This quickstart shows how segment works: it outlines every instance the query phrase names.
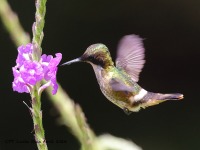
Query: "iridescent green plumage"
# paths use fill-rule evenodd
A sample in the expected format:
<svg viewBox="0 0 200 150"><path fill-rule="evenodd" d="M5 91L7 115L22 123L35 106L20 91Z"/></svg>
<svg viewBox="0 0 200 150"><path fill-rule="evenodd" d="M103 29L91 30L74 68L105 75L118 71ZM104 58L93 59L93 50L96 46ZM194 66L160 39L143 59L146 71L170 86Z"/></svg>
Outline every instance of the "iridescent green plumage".
<svg viewBox="0 0 200 150"><path fill-rule="evenodd" d="M112 102L118 106L123 109L126 108L130 110L129 106L132 106L131 102L129 98L132 96L136 95L141 89L141 88L138 84L133 82L131 79L125 72L121 71L115 67L111 67L102 71L102 75L103 74L100 78L97 78L101 90L104 95ZM118 85L125 89L124 90L113 90L111 83L112 79L121 83L118 83L123 85ZM123 87L124 85L125 87L125 88ZM128 90L126 90L127 87Z"/></svg>

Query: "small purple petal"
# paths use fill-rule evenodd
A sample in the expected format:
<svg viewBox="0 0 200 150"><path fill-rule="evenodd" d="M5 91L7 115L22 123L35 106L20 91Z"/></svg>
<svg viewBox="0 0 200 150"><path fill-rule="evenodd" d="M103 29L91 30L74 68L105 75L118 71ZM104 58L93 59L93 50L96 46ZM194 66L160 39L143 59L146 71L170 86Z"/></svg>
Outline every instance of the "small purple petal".
<svg viewBox="0 0 200 150"><path fill-rule="evenodd" d="M24 65L23 64L20 68L21 75L24 81L29 84L34 85L38 82L42 80L43 78L43 69L41 65L36 61L26 61L25 60Z"/></svg>
<svg viewBox="0 0 200 150"><path fill-rule="evenodd" d="M18 47L18 55L16 61L17 66L20 67L22 64L23 66L24 61L29 60L31 60L31 58L30 58L32 54L33 49L33 45L30 43L25 46L22 46Z"/></svg>
<svg viewBox="0 0 200 150"><path fill-rule="evenodd" d="M56 81L56 79L52 79L51 82L52 88L53 86L52 94L55 95L56 94L58 89L58 85Z"/></svg>
<svg viewBox="0 0 200 150"><path fill-rule="evenodd" d="M44 64L45 62L48 63L52 60L50 59L53 59L53 56L52 55L48 55L44 54L41 56L41 60Z"/></svg>
<svg viewBox="0 0 200 150"><path fill-rule="evenodd" d="M21 54L28 53L32 53L33 49L33 45L30 43L28 43L28 44L24 46L24 45L18 47L18 53Z"/></svg>
<svg viewBox="0 0 200 150"><path fill-rule="evenodd" d="M60 53L56 53L55 55L57 56L50 61L50 67L57 67L57 66L60 62L62 58L62 54Z"/></svg>
<svg viewBox="0 0 200 150"><path fill-rule="evenodd" d="M51 65L49 66L53 65L51 66L55 66L50 69L51 77L51 81L53 88L52 93L53 95L57 93L58 87L58 85L56 81L57 68L58 70L57 66L60 62L62 58L62 54L61 53L57 53L55 59L54 57L52 62L51 60Z"/></svg>
<svg viewBox="0 0 200 150"><path fill-rule="evenodd" d="M19 71L14 67L11 69L13 70L14 80L12 83L13 91L18 91L16 92L23 93L24 92L29 93L28 87L21 77L21 75Z"/></svg>
<svg viewBox="0 0 200 150"><path fill-rule="evenodd" d="M52 94L55 94L57 92L58 86L56 82L56 78L57 70L58 69L57 66L60 62L62 58L62 54L61 53L57 53L55 58L54 58L50 55L46 56L48 55L43 55L42 58L42 64L44 71L44 78L47 82L48 81L50 80L52 84L51 84L53 88Z"/></svg>
<svg viewBox="0 0 200 150"><path fill-rule="evenodd" d="M50 55L47 56L43 55L42 58L42 64L44 71L45 75L44 76L45 80L47 80L47 81L51 79L51 78L55 78L56 76L57 70L57 66L61 60L62 56L62 54L61 53L57 53L55 58L54 58Z"/></svg>

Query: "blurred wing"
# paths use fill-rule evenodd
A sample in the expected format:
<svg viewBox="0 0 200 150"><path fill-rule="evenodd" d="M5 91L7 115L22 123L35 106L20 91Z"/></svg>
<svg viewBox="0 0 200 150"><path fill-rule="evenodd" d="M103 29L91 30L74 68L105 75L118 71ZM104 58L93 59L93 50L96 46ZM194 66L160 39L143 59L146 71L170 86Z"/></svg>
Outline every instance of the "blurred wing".
<svg viewBox="0 0 200 150"><path fill-rule="evenodd" d="M141 71L143 67L145 62L144 58L145 54L144 53L145 51L142 40L139 36L135 35L126 35L128 36L124 36L120 41L118 46L116 62L116 67L122 69L128 74L130 75L132 79L136 82L139 80L139 74Z"/></svg>
<svg viewBox="0 0 200 150"><path fill-rule="evenodd" d="M116 78L112 78L109 83L112 88L112 90L116 91L129 92L133 92L133 88L123 83L123 82Z"/></svg>

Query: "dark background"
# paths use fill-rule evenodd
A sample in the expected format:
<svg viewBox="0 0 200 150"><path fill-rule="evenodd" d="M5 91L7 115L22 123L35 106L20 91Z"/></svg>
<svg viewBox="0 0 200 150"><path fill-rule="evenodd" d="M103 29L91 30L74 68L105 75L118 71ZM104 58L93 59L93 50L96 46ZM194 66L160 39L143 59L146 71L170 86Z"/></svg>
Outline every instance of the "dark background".
<svg viewBox="0 0 200 150"><path fill-rule="evenodd" d="M114 61L118 41L123 36L129 34L137 34L144 38L144 43L146 50L146 64L140 76L139 84L144 88L150 91L167 93L172 92L178 92L183 93L185 97L183 101L169 101L127 116L123 111L108 101L101 93L91 66L83 63L73 65L59 68L57 79L72 98L81 105L91 127L97 134L108 133L131 140L140 146L145 150L195 150L200 148L199 142L200 138L200 121L199 117L200 113L199 69L200 49L200 0L194 0L105 0L60 0L52 1L48 0L47 5L46 23L44 31L45 35L43 43L43 53L53 54L60 51L63 55L62 63L80 56L89 45L100 42L105 44L109 48ZM15 65L15 60L17 55L17 51L8 34L0 22L0 44L1 56L0 63L1 67L0 106L0 150L22 149L36 149L36 144L21 144L17 142L25 140L31 141L33 138L33 128L31 116L27 108L21 101L29 102L30 98L28 94L21 94L12 91L11 83L13 79L11 67ZM49 149L63 149L78 150L79 146L76 140L65 127L58 125L56 111L46 95L43 93L42 106L44 118L44 125L47 140L52 140L53 142L48 144ZM34 18L35 7L34 6L34 0L18 1L9 1L11 6L18 14L21 22L26 31L31 34L31 29ZM55 140L63 140L65 143L56 143Z"/></svg>

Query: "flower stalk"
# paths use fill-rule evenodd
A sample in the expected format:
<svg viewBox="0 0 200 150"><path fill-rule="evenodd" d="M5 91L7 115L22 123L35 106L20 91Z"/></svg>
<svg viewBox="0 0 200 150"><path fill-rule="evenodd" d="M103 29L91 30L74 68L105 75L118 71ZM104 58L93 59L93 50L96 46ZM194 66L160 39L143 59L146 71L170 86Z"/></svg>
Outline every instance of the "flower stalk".
<svg viewBox="0 0 200 150"><path fill-rule="evenodd" d="M41 102L41 95L38 94L38 87L36 86L34 86L33 93L31 93L32 101L32 109L31 109L33 121L35 134L35 140L37 144L38 149L41 150L46 150L48 149L47 146L45 138L43 125L42 120Z"/></svg>
<svg viewBox="0 0 200 150"><path fill-rule="evenodd" d="M47 0L36 0L35 7L36 5L35 21L33 24L32 28L33 36L32 42L35 46L35 50L33 54L33 55L35 59L35 60L39 60L40 57L42 53L42 49L41 46L44 35L43 30L45 22L46 6L46 4Z"/></svg>
<svg viewBox="0 0 200 150"><path fill-rule="evenodd" d="M41 101L41 94L39 94L39 90L40 82L33 87L33 92L31 93L32 101L32 114L34 127L35 135L35 139L39 150L48 150L45 138L45 134L42 121ZM45 22L44 17L45 19L46 9L46 4L47 0L36 0L36 7L35 20L36 20L33 24L32 30L33 34L32 45L33 43L33 59L37 61L39 61L42 53L41 42L42 44L43 37L44 35L43 30Z"/></svg>

